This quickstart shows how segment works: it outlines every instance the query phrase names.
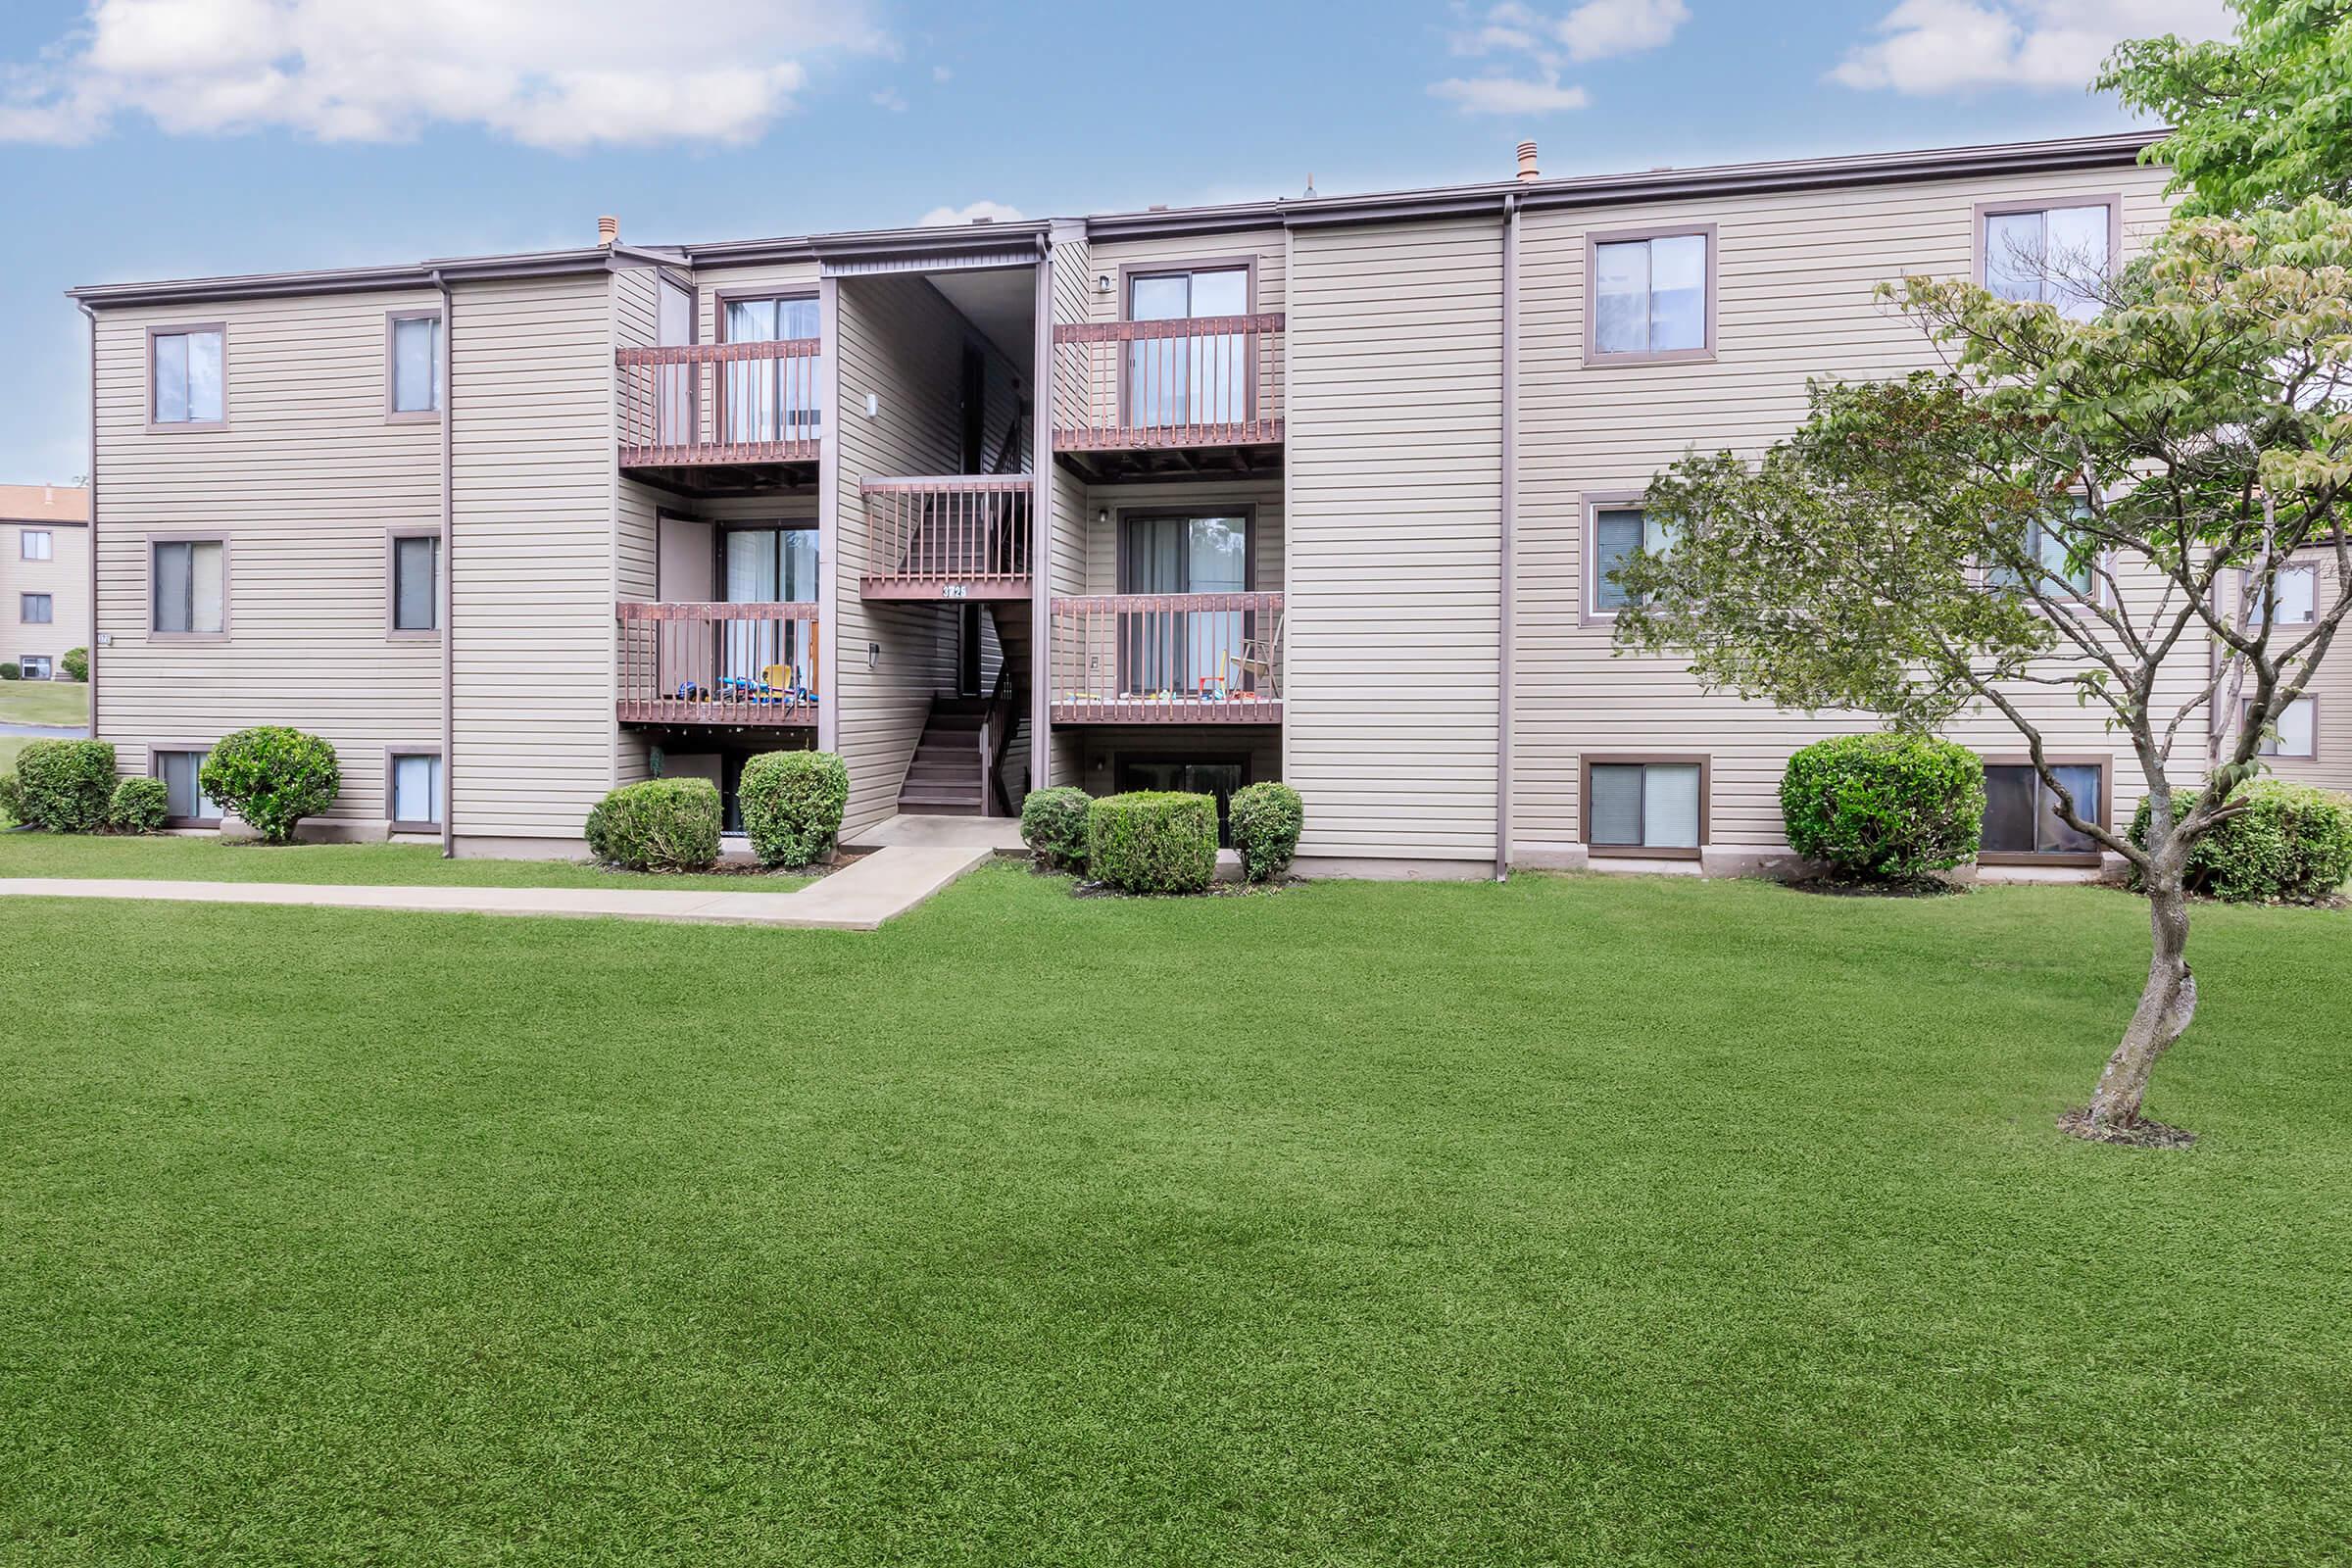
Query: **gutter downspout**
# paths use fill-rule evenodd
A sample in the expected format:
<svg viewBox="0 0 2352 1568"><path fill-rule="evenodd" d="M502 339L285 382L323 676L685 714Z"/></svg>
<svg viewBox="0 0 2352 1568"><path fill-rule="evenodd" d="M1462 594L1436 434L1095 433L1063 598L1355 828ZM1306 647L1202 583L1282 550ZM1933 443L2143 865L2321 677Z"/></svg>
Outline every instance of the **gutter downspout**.
<svg viewBox="0 0 2352 1568"><path fill-rule="evenodd" d="M97 316L89 304L76 300L76 307L89 322L89 441L87 557L89 626L87 649L87 716L90 739L98 739L99 622L98 602L98 513L99 491L98 459L98 385Z"/></svg>
<svg viewBox="0 0 2352 1568"><path fill-rule="evenodd" d="M1031 571L1032 584L1030 785L1039 790L1059 782L1053 775L1052 711L1053 628L1052 612L1054 555L1054 463L1053 443L1057 376L1054 354L1054 297L1051 239L1043 233L1036 236L1036 248L1031 437L1033 452Z"/></svg>
<svg viewBox="0 0 2352 1568"><path fill-rule="evenodd" d="M1494 880L1506 881L1509 867L1512 777L1512 724L1515 626L1515 526L1519 378L1518 264L1520 210L1516 192L1503 197L1502 253L1501 417L1498 579L1498 705L1496 750L1496 811Z"/></svg>
<svg viewBox="0 0 2352 1568"><path fill-rule="evenodd" d="M454 507L453 503L455 351L453 292L440 269L434 268L429 277L440 297L442 344L442 412L440 495L441 525L439 604L442 693L441 779L442 858L455 858L454 675Z"/></svg>

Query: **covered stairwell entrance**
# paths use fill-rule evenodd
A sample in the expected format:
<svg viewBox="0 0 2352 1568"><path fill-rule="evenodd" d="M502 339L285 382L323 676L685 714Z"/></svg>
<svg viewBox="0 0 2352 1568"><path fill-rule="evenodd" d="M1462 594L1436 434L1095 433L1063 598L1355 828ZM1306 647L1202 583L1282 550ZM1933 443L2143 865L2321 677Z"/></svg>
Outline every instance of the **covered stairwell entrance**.
<svg viewBox="0 0 2352 1568"><path fill-rule="evenodd" d="M933 699L922 735L911 757L899 794L898 808L903 815L1014 816L1027 786L1028 756L1027 738L1031 672L1029 608L1025 601L996 602L962 620L962 637L974 641L964 664L975 690L985 686L986 695L941 695Z"/></svg>

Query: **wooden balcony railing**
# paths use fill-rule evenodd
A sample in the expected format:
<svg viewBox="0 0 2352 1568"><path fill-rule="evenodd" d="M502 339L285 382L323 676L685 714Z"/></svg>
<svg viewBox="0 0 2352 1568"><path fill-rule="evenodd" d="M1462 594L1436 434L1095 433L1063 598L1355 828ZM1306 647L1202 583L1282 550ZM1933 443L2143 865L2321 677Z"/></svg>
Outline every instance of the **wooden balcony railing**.
<svg viewBox="0 0 2352 1568"><path fill-rule="evenodd" d="M623 348L615 351L619 390L619 463L624 468L814 462L818 456L823 416L818 378L822 340L812 339Z"/></svg>
<svg viewBox="0 0 2352 1568"><path fill-rule="evenodd" d="M1056 451L1080 452L1274 444L1283 440L1283 313L1189 319L1056 324L1054 329L1054 440Z"/></svg>
<svg viewBox="0 0 2352 1568"><path fill-rule="evenodd" d="M1280 723L1284 669L1284 594L1250 593L1149 594L1054 598L1051 612L1052 647L1047 661L1054 721L1104 723Z"/></svg>
<svg viewBox="0 0 2352 1568"><path fill-rule="evenodd" d="M816 724L818 666L816 605L806 603L652 603L621 600L616 607L618 627L617 718L624 723L717 725L805 726Z"/></svg>
<svg viewBox="0 0 2352 1568"><path fill-rule="evenodd" d="M871 478L860 484L867 520L867 563L862 578L863 597L879 599L1015 599L1029 596L1034 485L1028 474Z"/></svg>

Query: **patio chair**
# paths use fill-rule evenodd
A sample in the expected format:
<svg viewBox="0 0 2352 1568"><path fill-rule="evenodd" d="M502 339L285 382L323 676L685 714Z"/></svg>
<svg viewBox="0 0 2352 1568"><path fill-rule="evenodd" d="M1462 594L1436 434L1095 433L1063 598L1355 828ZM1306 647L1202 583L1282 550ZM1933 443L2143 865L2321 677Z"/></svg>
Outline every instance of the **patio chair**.
<svg viewBox="0 0 2352 1568"><path fill-rule="evenodd" d="M1237 669L1247 676L1263 676L1276 699L1281 698L1281 662L1286 610L1275 610L1269 635L1243 639L1239 653L1227 656L1228 684L1237 689L1243 684L1232 676Z"/></svg>

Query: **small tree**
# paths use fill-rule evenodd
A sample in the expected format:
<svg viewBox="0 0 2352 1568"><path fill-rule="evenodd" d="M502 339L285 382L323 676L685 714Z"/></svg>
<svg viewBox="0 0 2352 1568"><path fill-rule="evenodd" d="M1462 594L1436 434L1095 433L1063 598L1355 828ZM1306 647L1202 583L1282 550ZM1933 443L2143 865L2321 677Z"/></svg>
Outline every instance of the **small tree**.
<svg viewBox="0 0 2352 1568"><path fill-rule="evenodd" d="M2122 43L2104 64L2095 84L2173 127L2143 155L2176 171L2174 187L2191 213L2229 215L2262 207L2283 207L2313 195L2352 201L2352 94L2345 79L2352 65L2352 0L2230 0L2240 21L2233 40L2187 42L2173 34Z"/></svg>
<svg viewBox="0 0 2352 1568"><path fill-rule="evenodd" d="M2260 769L2260 743L2311 680L2352 607L2352 555L2342 525L2352 460L2352 213L2316 200L2289 212L2182 222L2119 280L2076 280L2105 308L2093 318L2000 299L1972 284L1913 277L1888 293L1954 354L1947 370L1876 385L1814 384L1807 423L1752 466L1730 454L1690 456L1654 480L1648 502L1679 529L1666 554L1639 556L1616 574L1638 603L1617 618L1625 649L1687 651L1702 683L1796 709L1862 709L1922 731L1981 704L2017 728L2065 824L2130 863L2151 904L2153 953L2139 1006L2072 1130L2105 1140L2154 1136L2139 1114L2154 1063L2190 1024L2196 1003L2183 874L2198 841L2244 808L2231 792ZM2150 806L2144 842L2095 820L2051 765L2031 690L2054 687L2100 715L2136 758ZM2278 575L2297 551L2323 553L2309 623L2278 624Z"/></svg>

